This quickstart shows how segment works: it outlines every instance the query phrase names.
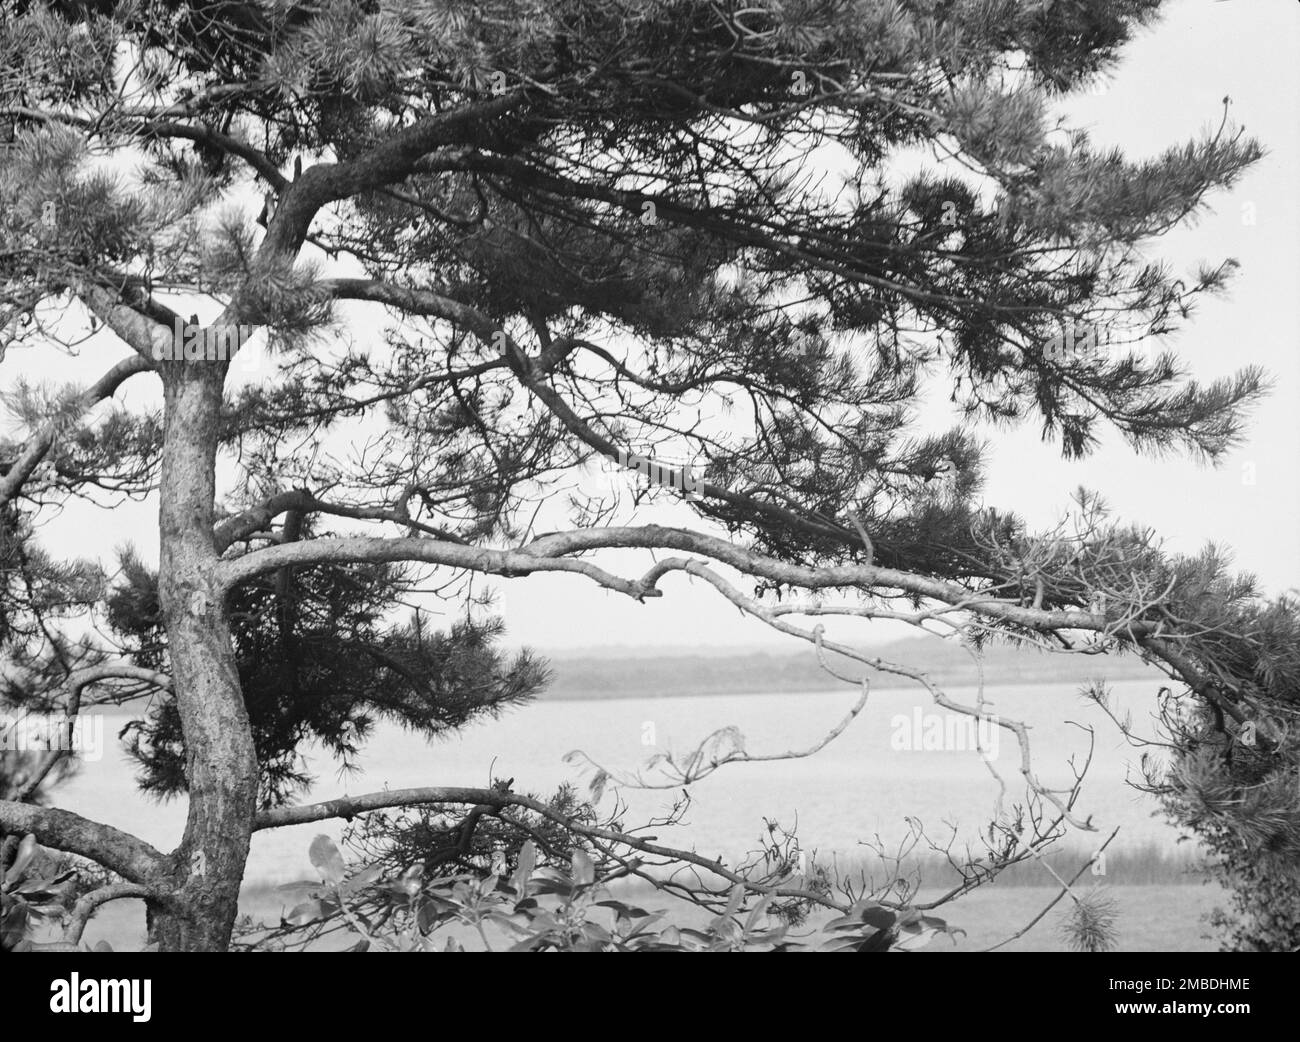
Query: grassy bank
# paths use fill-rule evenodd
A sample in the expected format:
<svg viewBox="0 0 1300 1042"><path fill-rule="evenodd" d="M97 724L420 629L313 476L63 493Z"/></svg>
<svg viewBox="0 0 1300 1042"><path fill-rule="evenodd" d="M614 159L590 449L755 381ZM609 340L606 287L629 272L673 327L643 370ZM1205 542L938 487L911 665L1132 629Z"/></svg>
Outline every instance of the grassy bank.
<svg viewBox="0 0 1300 1042"><path fill-rule="evenodd" d="M1150 843L1128 847L1113 845L1105 853L1104 860L1086 871L1079 883L1100 883L1133 887L1195 885L1203 883L1208 879L1198 855L1191 846L1172 849ZM1075 846L1066 846L1034 859L1005 868L996 878L997 889L1051 885L1053 879L1043 862L1064 879L1070 879L1089 861L1093 850ZM957 884L961 877L946 858L937 854L928 853L923 856L906 858L896 869L910 879L919 879L927 889L945 889ZM865 872L870 879L880 880L886 872L895 870L894 862L883 862L876 856L838 857L833 862L841 872L852 874ZM817 858L818 863L832 863L830 858Z"/></svg>

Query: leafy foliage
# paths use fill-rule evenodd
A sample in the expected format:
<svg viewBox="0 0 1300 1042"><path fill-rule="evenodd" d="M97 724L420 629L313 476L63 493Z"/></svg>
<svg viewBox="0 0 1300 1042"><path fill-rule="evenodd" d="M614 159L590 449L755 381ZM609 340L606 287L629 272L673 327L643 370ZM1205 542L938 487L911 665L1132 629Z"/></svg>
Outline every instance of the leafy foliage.
<svg viewBox="0 0 1300 1042"><path fill-rule="evenodd" d="M77 898L105 878L107 874L82 861L42 848L33 834L26 834L16 846L13 859L0 881L0 952L31 950L32 935L51 923L65 919Z"/></svg>
<svg viewBox="0 0 1300 1042"><path fill-rule="evenodd" d="M598 880L593 862L580 850L573 851L568 864L538 864L537 847L531 840L523 844L511 872L429 877L420 863L395 876L373 866L347 874L340 851L323 835L312 842L312 860L324 877L323 886L293 885L307 888L307 898L285 916L285 925L303 927L341 919L360 937L349 950L448 951L483 950L589 952L679 951L684 952L767 951L876 952L919 949L940 934L954 932L941 920L914 910L897 911L869 901L858 902L847 913L824 922L817 938L792 936L788 925L768 921L769 898L761 898L746 909L746 887L736 885L724 910L698 928L668 924L669 912L652 912L612 895L606 881Z"/></svg>

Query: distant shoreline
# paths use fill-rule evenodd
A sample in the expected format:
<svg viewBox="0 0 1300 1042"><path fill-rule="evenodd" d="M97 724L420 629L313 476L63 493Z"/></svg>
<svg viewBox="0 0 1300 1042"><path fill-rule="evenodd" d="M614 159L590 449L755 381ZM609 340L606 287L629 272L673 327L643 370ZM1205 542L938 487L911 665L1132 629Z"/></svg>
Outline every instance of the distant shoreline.
<svg viewBox="0 0 1300 1042"><path fill-rule="evenodd" d="M535 654L549 663L553 681L537 697L536 702L567 702L845 691L853 686L825 672L812 649L779 654L767 652L675 654L618 658ZM1100 678L1109 683L1149 680L1156 685L1167 681L1161 673L1131 656L1050 654L1030 648L995 644L981 652L982 680L989 687L1023 686L1028 684L1085 685ZM977 687L981 674L969 652L958 644L936 638L902 640L882 647L860 649L865 656L923 672L945 689ZM827 661L841 676L866 677L880 690L919 687L914 680L874 669L862 662L833 653L827 655ZM138 715L143 700L104 709L111 715Z"/></svg>
<svg viewBox="0 0 1300 1042"><path fill-rule="evenodd" d="M832 679L824 684L753 686L700 689L690 688L674 690L618 689L612 690L578 689L550 690L537 695L536 702L624 701L633 699L686 698L780 694L802 694L853 690L853 685ZM984 677L985 685L990 688L1021 687L1035 685L1083 685L1088 681L1048 676L1007 678ZM921 689L920 685L905 678L886 675L888 683L874 682L872 690L889 691ZM943 681L942 687L949 690L976 687L979 681L976 676ZM1107 683L1129 682L1150 679L1146 674L1112 675L1105 677Z"/></svg>
<svg viewBox="0 0 1300 1042"><path fill-rule="evenodd" d="M828 676L814 681L795 684L779 683L697 687L651 689L647 686L569 687L562 684L551 687L537 696L536 703L617 701L681 697L690 698L779 694L802 694L852 690L852 685ZM984 682L988 688L1019 687L1033 685L1085 685L1089 679L1046 673L1042 675L985 675ZM110 717L137 716L149 701L147 697L135 701L93 708ZM872 690L897 691L921 687L906 677L876 674ZM1107 683L1139 681L1146 679L1159 683L1160 675L1150 672L1118 671L1104 676ZM976 687L980 678L972 673L968 676L944 676L941 683L946 690Z"/></svg>
<svg viewBox="0 0 1300 1042"><path fill-rule="evenodd" d="M553 681L538 701L580 701L743 694L762 694L843 690L852 686L825 671L812 652L780 655L758 653L740 656L686 655L616 660L595 657L552 660ZM1110 682L1150 679L1159 684L1163 675L1134 657L1049 655L1035 650L1005 646L990 647L982 653L982 673L965 648L939 639L911 640L864 651L867 656L926 673L932 681L946 688L977 686L982 679L986 685L1003 687L1030 684L1085 684L1100 679ZM831 653L827 662L842 676L865 676L878 686L903 689L917 684L906 677L872 669L870 665Z"/></svg>
<svg viewBox="0 0 1300 1042"><path fill-rule="evenodd" d="M718 695L788 695L850 690L854 686L818 670L780 668L735 670L711 668L702 676L694 673L695 662L632 659L622 662L552 662L555 681L535 698L537 702L620 702L636 698L707 698ZM1032 684L1075 685L1081 687L1098 678L1112 684L1146 679L1157 685L1165 680L1157 671L1114 660L1100 663L1112 668L1091 673L1051 670L985 671L984 685L991 688L1022 687ZM876 691L899 691L921 687L914 680L886 673L877 673L859 663L840 664L849 676L865 673ZM976 687L981 679L974 670L933 670L930 678L946 689ZM97 708L107 716L137 716L149 700L148 696L131 702Z"/></svg>

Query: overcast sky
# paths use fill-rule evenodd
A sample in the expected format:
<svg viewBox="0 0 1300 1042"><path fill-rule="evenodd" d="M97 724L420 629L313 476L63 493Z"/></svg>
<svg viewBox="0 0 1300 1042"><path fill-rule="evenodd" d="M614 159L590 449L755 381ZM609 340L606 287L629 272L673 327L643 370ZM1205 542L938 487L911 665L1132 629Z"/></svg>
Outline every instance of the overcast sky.
<svg viewBox="0 0 1300 1042"><path fill-rule="evenodd" d="M1184 0L1170 5L1164 19L1129 47L1121 69L1101 93L1072 100L1063 110L1073 124L1088 127L1098 145L1120 145L1130 158L1154 154L1219 123L1224 95L1231 97L1231 117L1263 142L1269 154L1232 192L1211 198L1212 211L1193 225L1156 241L1153 253L1183 270L1231 256L1243 265L1227 297L1204 302L1197 316L1172 342L1198 379L1208 380L1253 363L1273 373L1276 390L1254 413L1245 445L1214 470L1188 460L1140 458L1113 436L1086 462L1068 463L1029 426L1013 433L984 431L991 444L985 500L992 505L1016 510L1037 526L1051 526L1069 506L1071 491L1080 484L1102 492L1118 517L1154 527L1174 550L1193 551L1209 540L1232 547L1239 567L1256 573L1270 593L1300 587L1300 483L1296 481L1300 450L1300 226L1295 194L1300 182L1300 5L1290 0ZM552 651L617 646L639 655L695 646L793 648L789 641L740 616L710 590L679 575L664 582L666 597L640 605L569 576L535 576L502 586L510 641ZM129 540L156 555L156 507L129 504L107 513L72 507L43 530L43 537L55 551L102 555L108 565L113 547ZM122 354L122 348L97 343L73 363L13 351L1 370L7 388L15 374L78 383ZM639 512L638 520L689 520L678 507ZM899 633L853 627L857 640L875 642ZM610 557L631 573L644 567L644 558ZM127 402L156 397L156 380L153 388L131 388ZM927 416L940 424L947 418L930 409Z"/></svg>

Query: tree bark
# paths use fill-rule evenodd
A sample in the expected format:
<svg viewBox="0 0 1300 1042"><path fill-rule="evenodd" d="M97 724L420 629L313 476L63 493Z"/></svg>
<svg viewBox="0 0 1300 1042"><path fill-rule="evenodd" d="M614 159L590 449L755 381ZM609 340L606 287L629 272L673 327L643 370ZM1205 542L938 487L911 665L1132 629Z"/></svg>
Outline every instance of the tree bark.
<svg viewBox="0 0 1300 1042"><path fill-rule="evenodd" d="M253 739L239 681L227 614L216 578L218 558L213 539L216 455L224 364L202 359L164 366L166 416L161 470L160 553L159 593L167 632L173 682L185 740L189 806L184 838L169 860L174 895L149 905L149 939L167 951L220 951L229 946L255 813L258 774Z"/></svg>

